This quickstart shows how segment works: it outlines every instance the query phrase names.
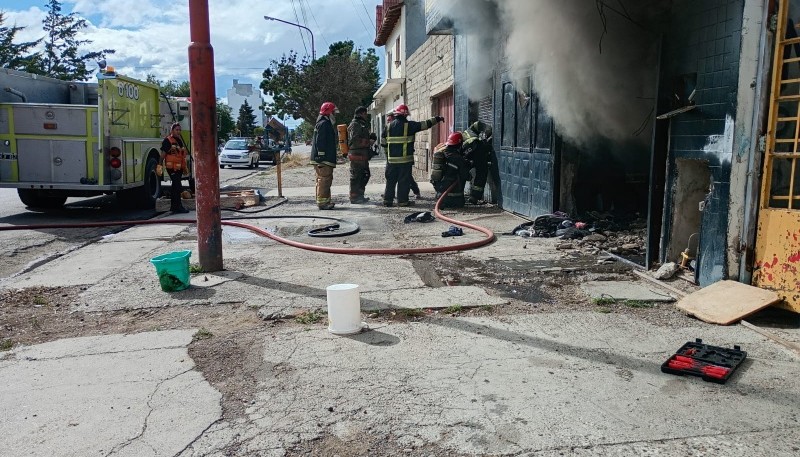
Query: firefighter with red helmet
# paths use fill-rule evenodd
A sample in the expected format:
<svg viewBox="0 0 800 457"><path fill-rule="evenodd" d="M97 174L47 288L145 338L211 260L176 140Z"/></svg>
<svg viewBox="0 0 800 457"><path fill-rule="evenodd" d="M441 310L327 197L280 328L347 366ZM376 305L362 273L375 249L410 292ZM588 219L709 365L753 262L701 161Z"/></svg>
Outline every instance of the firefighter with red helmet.
<svg viewBox="0 0 800 457"><path fill-rule="evenodd" d="M335 126L335 114L338 110L333 102L326 102L321 105L318 118L317 118L313 134L311 153L310 159L315 168L316 178L316 202L320 210L329 210L334 208L335 204L331 200L331 187L333 180L333 170L336 166L337 144L338 140Z"/></svg>
<svg viewBox="0 0 800 457"><path fill-rule="evenodd" d="M452 208L459 208L465 205L464 185L469 176L469 165L462 154L463 138L462 133L454 132L449 135L446 143L436 146L433 156L433 163L431 169L431 181L436 191L437 200L453 183L456 183L442 202L441 207Z"/></svg>
<svg viewBox="0 0 800 457"><path fill-rule="evenodd" d="M409 108L404 104L400 104L394 110L394 119L389 123L383 142L386 148L387 162L385 173L386 183L383 200L384 206L393 206L396 196L398 206L409 206L413 204L409 199L412 177L412 169L414 161L414 141L416 133L429 129L438 122L443 122L445 118L438 116L420 122L408 120Z"/></svg>
<svg viewBox="0 0 800 457"><path fill-rule="evenodd" d="M474 176L470 177L471 186L468 202L475 205L484 204L484 188L486 184L491 164L494 159L494 151L491 143L492 131L492 127L481 121L475 121L468 129L463 132L463 149L464 157L474 171Z"/></svg>
<svg viewBox="0 0 800 457"><path fill-rule="evenodd" d="M181 124L176 122L172 124L169 134L163 139L161 149L160 155L171 180L170 197L171 204L169 209L173 213L188 213L187 209L183 207L181 199L183 174L188 174L187 157L188 151L181 136Z"/></svg>

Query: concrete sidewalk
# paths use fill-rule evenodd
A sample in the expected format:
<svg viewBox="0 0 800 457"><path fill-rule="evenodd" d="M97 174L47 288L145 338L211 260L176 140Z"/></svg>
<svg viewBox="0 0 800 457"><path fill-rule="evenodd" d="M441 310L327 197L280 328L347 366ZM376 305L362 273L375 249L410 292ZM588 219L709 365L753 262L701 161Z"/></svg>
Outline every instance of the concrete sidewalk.
<svg viewBox="0 0 800 457"><path fill-rule="evenodd" d="M312 455L368 456L531 455L664 455L788 456L800 453L800 370L797 354L741 326L721 327L686 318L662 324L624 313L605 313L579 306L535 313L425 314L406 320L371 318L368 314L405 309L500 309L517 300L496 294L496 288L478 283L449 286L420 269L420 262L439 262L442 256L343 256L296 249L236 227L223 228L225 272L194 274L190 290L169 294L162 292L149 258L162 253L189 248L196 264L197 241L194 226L166 225L135 227L71 253L3 284L7 288L74 286L81 289L74 311L97 313L122 310L219 308L234 304L271 319L326 309L326 286L339 283L359 283L368 331L348 337L332 336L325 322L264 325L258 387L242 417L224 417L221 392L196 367L187 349L197 328L66 339L0 353L0 410L6 412L0 427L0 455L263 456ZM313 205L313 187L283 189L288 202L265 213L273 216L304 215L310 219L258 219L245 221L287 237L326 246L373 247L442 245L480 239L483 235L467 230L462 238L441 238L448 222L403 224L405 215L430 208L430 200L415 208L383 208L376 205L337 204L337 210L320 212ZM448 213L493 229L499 237L490 247L449 255L464 271L509 268L532 276L549 275L566 254L555 249L556 240L502 236L522 221L515 216L487 207ZM660 373L660 364L682 344L699 337L717 346L742 345L749 358L727 385ZM323 215L358 222L361 232L345 238L307 239L308 227L328 224ZM578 288L556 283L567 300L588 300ZM344 200L348 188L334 185L334 193ZM635 281L628 280L663 296L656 286ZM576 265L591 264L592 259L574 259ZM383 191L379 183L367 193ZM791 328L788 338L800 338Z"/></svg>

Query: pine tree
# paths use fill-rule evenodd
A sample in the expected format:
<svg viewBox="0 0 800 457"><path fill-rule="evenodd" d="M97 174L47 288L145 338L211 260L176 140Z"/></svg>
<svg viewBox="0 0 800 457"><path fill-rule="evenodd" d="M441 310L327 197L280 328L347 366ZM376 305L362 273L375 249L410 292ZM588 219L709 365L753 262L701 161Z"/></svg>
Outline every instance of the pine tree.
<svg viewBox="0 0 800 457"><path fill-rule="evenodd" d="M26 71L37 63L42 56L38 53L26 54L33 48L41 42L41 39L32 42L14 43L15 35L26 28L15 25L8 27L2 26L5 21L4 12L0 11L0 67Z"/></svg>
<svg viewBox="0 0 800 457"><path fill-rule="evenodd" d="M253 109L245 99L239 110L236 126L241 136L247 137L252 136L256 126L255 121L256 117L253 112Z"/></svg>
<svg viewBox="0 0 800 457"><path fill-rule="evenodd" d="M61 2L57 0L49 0L47 5L48 13L43 22L43 29L47 34L44 39L44 51L40 67L38 72L51 77L66 80L85 80L94 73L94 69L87 69L87 63L102 59L107 55L115 53L115 50L108 49L80 54L79 47L90 44L91 40L77 40L77 35L80 31L88 26L86 20L79 18L75 12L66 15L62 14Z"/></svg>

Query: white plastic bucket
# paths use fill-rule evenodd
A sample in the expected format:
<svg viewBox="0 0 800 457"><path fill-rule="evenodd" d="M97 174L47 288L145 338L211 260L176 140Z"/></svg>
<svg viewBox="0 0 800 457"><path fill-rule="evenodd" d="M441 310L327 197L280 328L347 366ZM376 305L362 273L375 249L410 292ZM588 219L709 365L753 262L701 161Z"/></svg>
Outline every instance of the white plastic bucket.
<svg viewBox="0 0 800 457"><path fill-rule="evenodd" d="M328 315L329 325L328 329L331 333L339 335L345 335L357 333L362 330L362 325L360 307L360 299L359 286L356 284L334 284L326 288L327 294Z"/></svg>

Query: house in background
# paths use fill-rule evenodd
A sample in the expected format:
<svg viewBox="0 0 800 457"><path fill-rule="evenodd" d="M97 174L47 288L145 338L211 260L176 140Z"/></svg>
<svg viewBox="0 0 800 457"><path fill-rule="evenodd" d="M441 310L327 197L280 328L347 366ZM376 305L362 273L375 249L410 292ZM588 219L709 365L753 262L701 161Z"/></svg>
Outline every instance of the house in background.
<svg viewBox="0 0 800 457"><path fill-rule="evenodd" d="M231 108L234 121L238 121L238 117L239 111L245 100L247 100L248 104L253 108L253 112L256 117L256 122L258 126L263 126L265 122L264 114L261 108L263 101L260 89L254 88L252 84L239 84L238 79L234 79L232 88L227 90L227 103Z"/></svg>
<svg viewBox="0 0 800 457"><path fill-rule="evenodd" d="M453 122L452 72L453 46L452 36L427 36L426 31L426 11L427 3L423 0L384 0L376 9L376 31L375 46L384 46L385 80L375 94L371 110L374 131L382 136L386 120L386 114L400 104L408 105L413 120L422 120L439 115L444 116L446 121L427 131L418 133L415 137L415 174L417 179L428 179L433 146L443 141L452 130Z"/></svg>

